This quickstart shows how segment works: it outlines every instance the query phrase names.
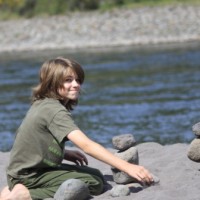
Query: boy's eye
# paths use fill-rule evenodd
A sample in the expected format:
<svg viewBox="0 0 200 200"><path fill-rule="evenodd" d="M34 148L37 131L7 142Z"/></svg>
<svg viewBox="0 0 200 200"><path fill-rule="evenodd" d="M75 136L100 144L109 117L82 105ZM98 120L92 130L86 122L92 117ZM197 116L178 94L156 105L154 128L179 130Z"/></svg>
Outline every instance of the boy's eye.
<svg viewBox="0 0 200 200"><path fill-rule="evenodd" d="M67 78L66 76L65 82L71 83L73 81L73 77L69 76Z"/></svg>
<svg viewBox="0 0 200 200"><path fill-rule="evenodd" d="M71 77L67 78L66 77L65 82L69 83L73 82L74 78L69 78ZM75 79L76 82L80 84L80 79Z"/></svg>
<svg viewBox="0 0 200 200"><path fill-rule="evenodd" d="M71 78L67 78L65 81L70 83L71 82L74 80Z"/></svg>

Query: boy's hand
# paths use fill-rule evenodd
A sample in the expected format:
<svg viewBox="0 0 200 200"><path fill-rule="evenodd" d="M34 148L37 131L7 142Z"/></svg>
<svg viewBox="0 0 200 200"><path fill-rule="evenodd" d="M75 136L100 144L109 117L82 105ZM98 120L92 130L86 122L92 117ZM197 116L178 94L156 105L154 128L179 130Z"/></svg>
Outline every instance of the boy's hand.
<svg viewBox="0 0 200 200"><path fill-rule="evenodd" d="M76 164L80 166L83 166L84 164L88 165L88 161L85 155L78 151L74 150L65 150L65 152L64 159L75 163Z"/></svg>

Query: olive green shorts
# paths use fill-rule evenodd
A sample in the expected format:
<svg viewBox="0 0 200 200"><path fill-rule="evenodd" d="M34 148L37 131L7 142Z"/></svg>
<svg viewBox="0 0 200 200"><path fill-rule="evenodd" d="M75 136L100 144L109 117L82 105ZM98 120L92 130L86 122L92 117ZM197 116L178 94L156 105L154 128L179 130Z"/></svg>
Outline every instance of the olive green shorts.
<svg viewBox="0 0 200 200"><path fill-rule="evenodd" d="M85 166L78 166L74 165L62 164L62 166L58 169L43 171L38 170L37 174L28 178L18 179L8 177L8 184L11 189L18 183L25 185L28 189L30 193L33 200L37 200L54 197L54 195L63 182L70 179L78 179L86 183L87 184L91 195L98 195L102 193L103 192L104 184L104 178L102 174L98 169L92 168Z"/></svg>

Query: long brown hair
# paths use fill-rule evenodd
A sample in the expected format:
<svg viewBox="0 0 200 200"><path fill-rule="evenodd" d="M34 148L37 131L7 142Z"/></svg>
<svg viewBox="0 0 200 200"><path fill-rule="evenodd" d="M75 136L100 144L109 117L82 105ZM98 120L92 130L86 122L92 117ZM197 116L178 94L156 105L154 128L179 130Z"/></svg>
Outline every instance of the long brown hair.
<svg viewBox="0 0 200 200"><path fill-rule="evenodd" d="M84 80L84 72L80 64L73 60L60 57L57 57L59 58L49 60L45 62L44 63L41 68L39 74L39 84L35 87L33 88L32 97L32 102L46 98L51 98L60 100L62 104L62 101L63 97L59 94L58 89L63 86L63 84L65 80L65 78L68 74L70 69L76 74L80 82L80 84L83 84ZM68 110L73 110L73 106L77 105L78 103L78 99L76 100L69 100L65 106Z"/></svg>

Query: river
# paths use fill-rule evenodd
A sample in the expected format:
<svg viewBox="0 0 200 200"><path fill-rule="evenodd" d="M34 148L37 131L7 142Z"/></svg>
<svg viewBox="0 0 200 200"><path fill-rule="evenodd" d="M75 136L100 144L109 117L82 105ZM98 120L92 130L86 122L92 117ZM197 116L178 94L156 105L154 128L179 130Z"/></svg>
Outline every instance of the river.
<svg viewBox="0 0 200 200"><path fill-rule="evenodd" d="M30 104L31 88L37 84L38 80L38 72L42 63L47 59L58 56L70 57L81 63L86 73L86 77L78 107L72 113L76 122L85 133L94 140L102 144L106 147L112 147L112 137L116 135L124 134L128 133L133 134L138 143L145 142L157 142L164 145L176 143L189 143L194 137L192 130L192 125L200 121L200 45L196 44L182 44L180 45L170 45L127 47L106 48L96 49L70 50L41 51L1 54L0 57L0 91L1 95L0 102L0 151L9 151L12 146L14 139L16 130L20 124Z"/></svg>

